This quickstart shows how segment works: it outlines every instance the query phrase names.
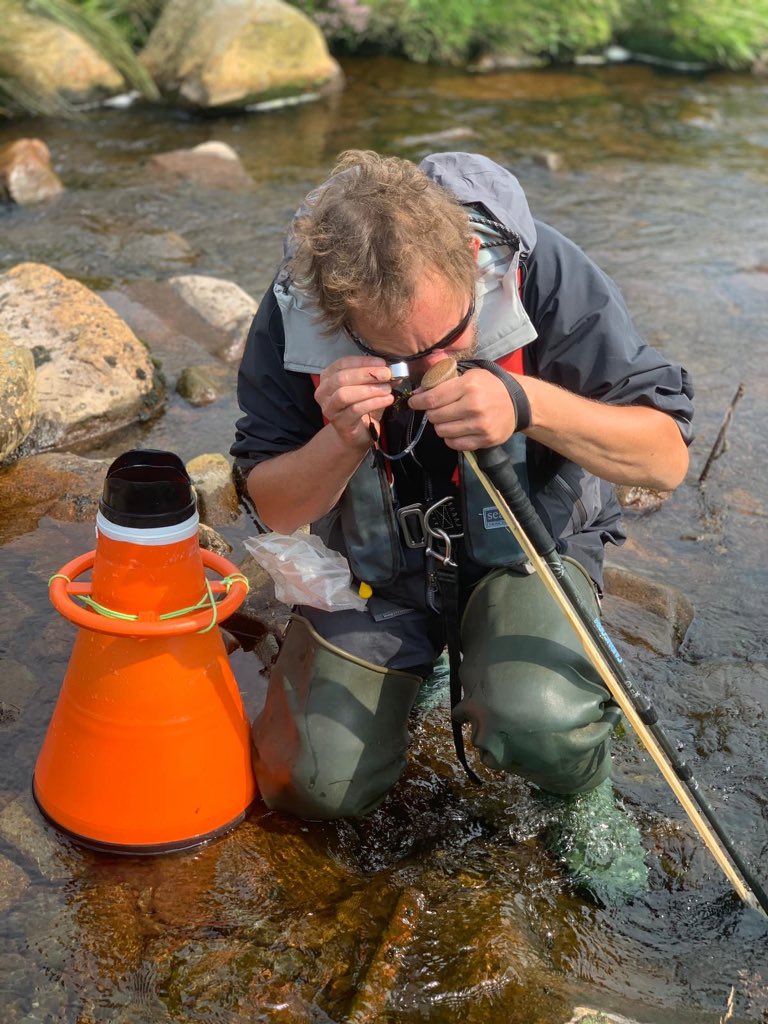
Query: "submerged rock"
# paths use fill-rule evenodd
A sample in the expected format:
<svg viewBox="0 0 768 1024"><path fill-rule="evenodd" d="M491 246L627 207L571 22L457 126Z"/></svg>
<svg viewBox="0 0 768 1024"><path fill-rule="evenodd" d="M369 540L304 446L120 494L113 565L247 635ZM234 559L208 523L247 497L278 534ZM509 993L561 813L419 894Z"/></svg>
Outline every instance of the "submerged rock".
<svg viewBox="0 0 768 1024"><path fill-rule="evenodd" d="M215 401L225 393L226 385L224 381L214 379L212 372L212 365L186 367L179 376L176 385L176 392L193 406L200 407L210 404Z"/></svg>
<svg viewBox="0 0 768 1024"><path fill-rule="evenodd" d="M38 405L35 425L27 441L27 453L83 441L150 416L160 405L161 392L150 353L121 319L90 289L43 264L20 264L0 276L0 325L13 343L29 349L35 358Z"/></svg>
<svg viewBox="0 0 768 1024"><path fill-rule="evenodd" d="M7 909L19 900L29 885L29 878L23 870L5 857L0 854L0 913L4 913Z"/></svg>
<svg viewBox="0 0 768 1024"><path fill-rule="evenodd" d="M64 186L52 168L50 152L47 146L42 140L36 138L16 140L0 149L0 198L5 198L20 205L28 205L55 197L64 191Z"/></svg>
<svg viewBox="0 0 768 1024"><path fill-rule="evenodd" d="M90 522L94 520L110 460L94 460L63 452L59 453L46 453L20 460L0 472L0 505L3 509L3 520L0 529L0 541L4 542L29 530L45 515L60 521Z"/></svg>
<svg viewBox="0 0 768 1024"><path fill-rule="evenodd" d="M694 617L693 605L679 589L647 578L615 566L605 566L605 596L602 608L602 617L608 631L635 646L641 646L663 656L676 654Z"/></svg>
<svg viewBox="0 0 768 1024"><path fill-rule="evenodd" d="M33 806L31 797L24 796L10 802L0 812L0 838L21 854L23 858L33 864L43 878L49 881L64 881L72 876L71 858L66 847L55 839L51 830L45 825L37 808Z"/></svg>
<svg viewBox="0 0 768 1024"><path fill-rule="evenodd" d="M140 58L165 95L185 105L202 108L242 107L268 99L328 91L341 86L342 75L339 65L330 55L320 29L300 11L279 0L168 0Z"/></svg>
<svg viewBox="0 0 768 1024"><path fill-rule="evenodd" d="M176 150L154 155L149 162L150 169L172 179L188 180L207 188L218 188L233 191L251 190L256 186L254 181L237 158L209 148L209 143L194 148Z"/></svg>
<svg viewBox="0 0 768 1024"><path fill-rule="evenodd" d="M150 348L154 357L160 361L163 373L169 387L173 387L186 368L195 365L206 367L208 373L214 374L215 364L221 365L215 354L230 343L228 336L220 330L215 328L187 303L183 301L167 281L158 282L142 279L124 286L119 290L110 290L102 293L102 298ZM236 370L232 366L231 371L233 387Z"/></svg>

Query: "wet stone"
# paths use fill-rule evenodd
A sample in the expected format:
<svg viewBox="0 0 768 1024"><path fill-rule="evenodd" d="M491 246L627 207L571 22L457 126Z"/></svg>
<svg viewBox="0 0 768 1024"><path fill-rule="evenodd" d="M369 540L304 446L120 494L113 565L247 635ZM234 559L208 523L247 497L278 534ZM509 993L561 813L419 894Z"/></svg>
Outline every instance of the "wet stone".
<svg viewBox="0 0 768 1024"><path fill-rule="evenodd" d="M247 334L258 307L258 302L235 283L227 280L200 275L185 275L170 278L168 283L178 294L182 300L190 306L211 326L227 335L230 342L219 349L219 355L228 362L239 361ZM231 159L238 160L237 155L232 151ZM206 144L196 150L201 151ZM204 150L209 153L210 148Z"/></svg>
<svg viewBox="0 0 768 1024"><path fill-rule="evenodd" d="M17 140L0 149L0 198L5 198L20 205L27 205L54 198L64 191L64 186L52 168L50 152L47 145L41 139L28 138Z"/></svg>
<svg viewBox="0 0 768 1024"><path fill-rule="evenodd" d="M84 887L78 891L71 902L75 908L83 947L98 965L99 977L109 976L116 980L129 970L135 970L142 960L143 933L136 895L128 885L106 881Z"/></svg>
<svg viewBox="0 0 768 1024"><path fill-rule="evenodd" d="M229 525L240 516L239 502L232 478L230 462L225 456L216 453L199 455L187 463L187 469L195 489L198 501L198 510L203 521L213 527Z"/></svg>
<svg viewBox="0 0 768 1024"><path fill-rule="evenodd" d="M22 869L0 853L0 913L3 913L21 897L29 885L29 879L27 875Z"/></svg>
<svg viewBox="0 0 768 1024"><path fill-rule="evenodd" d="M187 366L181 373L176 384L176 390L179 395L192 405L196 407L201 407L212 403L224 393L224 388L214 378L208 366Z"/></svg>
<svg viewBox="0 0 768 1024"><path fill-rule="evenodd" d="M208 525L201 522L199 525L199 541L201 548L211 551L223 557L228 557L231 553L233 548L218 532Z"/></svg>
<svg viewBox="0 0 768 1024"><path fill-rule="evenodd" d="M0 837L16 849L23 858L31 863L43 877L49 881L61 881L70 877L72 869L71 854L67 847L55 838L56 832L44 823L31 797L20 797L6 805L0 812Z"/></svg>
<svg viewBox="0 0 768 1024"><path fill-rule="evenodd" d="M639 1022L617 1014L604 1012L599 1010L581 1006L575 1008L573 1016L565 1024L639 1024Z"/></svg>
<svg viewBox="0 0 768 1024"><path fill-rule="evenodd" d="M172 181L189 180L202 187L213 188L236 191L250 190L255 187L255 182L240 163L214 153L190 150L176 150L154 156L149 162L150 170Z"/></svg>
<svg viewBox="0 0 768 1024"><path fill-rule="evenodd" d="M533 155L534 162L539 165L554 173L562 172L566 168L566 163L562 154L555 151L548 151L538 152Z"/></svg>
<svg viewBox="0 0 768 1024"><path fill-rule="evenodd" d="M605 566L605 596L602 608L602 618L607 630L635 646L641 646L661 655L675 655L694 617L693 606L683 593L675 587L663 584L615 566Z"/></svg>
<svg viewBox="0 0 768 1024"><path fill-rule="evenodd" d="M0 527L0 540L7 540L27 532L44 514L59 521L94 521L109 460L86 459L69 452L41 454L22 459L0 472L0 505L3 509L3 521Z"/></svg>
<svg viewBox="0 0 768 1024"><path fill-rule="evenodd" d="M671 495L672 491L663 491L636 485L618 485L615 490L622 508L641 513L657 511Z"/></svg>
<svg viewBox="0 0 768 1024"><path fill-rule="evenodd" d="M125 285L119 290L109 290L100 294L104 300L150 348L154 356L160 360L163 374L171 386L187 365L209 364L212 355L223 342L223 335L204 321L167 283L140 279Z"/></svg>

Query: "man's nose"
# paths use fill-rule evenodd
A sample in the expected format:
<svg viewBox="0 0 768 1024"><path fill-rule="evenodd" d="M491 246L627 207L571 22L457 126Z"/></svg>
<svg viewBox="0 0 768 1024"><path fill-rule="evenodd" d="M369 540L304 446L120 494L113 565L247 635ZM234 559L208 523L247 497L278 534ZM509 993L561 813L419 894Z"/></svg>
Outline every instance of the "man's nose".
<svg viewBox="0 0 768 1024"><path fill-rule="evenodd" d="M421 371L423 373L446 358L446 353L439 350L428 354L416 361L413 365L417 366Z"/></svg>

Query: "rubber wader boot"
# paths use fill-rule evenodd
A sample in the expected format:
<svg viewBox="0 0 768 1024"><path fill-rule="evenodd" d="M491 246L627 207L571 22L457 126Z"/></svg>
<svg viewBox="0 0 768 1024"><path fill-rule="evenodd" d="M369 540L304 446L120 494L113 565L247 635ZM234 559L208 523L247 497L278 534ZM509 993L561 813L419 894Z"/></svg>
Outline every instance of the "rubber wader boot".
<svg viewBox="0 0 768 1024"><path fill-rule="evenodd" d="M405 770L408 741L408 716L422 681L419 675L378 667L329 644L300 615L293 615L271 675L264 710L256 717L252 729L254 769L261 794L268 807L308 819L327 819L362 816L376 807Z"/></svg>
<svg viewBox="0 0 768 1024"><path fill-rule="evenodd" d="M644 859L645 853L638 828L624 805L615 798L610 778L596 788L586 793L561 797L542 793L539 798L554 812L544 840L547 846L564 864L576 885L605 905L616 905L647 890L648 869Z"/></svg>
<svg viewBox="0 0 768 1024"><path fill-rule="evenodd" d="M608 777L610 770L609 740L621 714L584 653L578 637L537 575L522 575L503 568L487 575L472 593L463 616L461 632L464 657L460 671L464 697L454 710L456 720L471 723L472 740L486 766L512 772L551 792L564 794L588 791ZM591 580L577 563L569 559L564 564L589 607L598 615L597 601Z"/></svg>

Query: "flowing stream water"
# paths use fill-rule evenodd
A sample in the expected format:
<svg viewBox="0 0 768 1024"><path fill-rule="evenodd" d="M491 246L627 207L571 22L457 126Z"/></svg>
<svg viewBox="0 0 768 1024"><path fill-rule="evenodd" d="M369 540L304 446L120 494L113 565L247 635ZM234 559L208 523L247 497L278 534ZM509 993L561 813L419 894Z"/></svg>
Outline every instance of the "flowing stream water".
<svg viewBox="0 0 768 1024"><path fill-rule="evenodd" d="M659 511L628 516L629 541L609 561L680 588L695 606L695 618L677 658L626 650L636 682L654 699L666 729L685 754L724 823L766 884L768 880L768 642L766 638L766 445L768 305L768 82L727 73L684 77L641 66L476 75L379 59L346 61L347 89L336 98L268 113L207 118L157 110L95 111L76 123L43 120L0 125L0 144L33 134L45 139L68 191L52 205L0 209L0 272L26 260L46 263L102 292L182 273L210 274L235 281L258 299L271 280L288 218L344 148L369 148L417 159L438 148L479 150L518 173L535 214L570 236L618 280L643 335L694 374L697 436L688 480ZM652 763L629 733L616 741L616 787L639 824L650 870L649 892L631 902L602 907L574 889L541 838L547 812L524 784L489 775L480 791L464 778L452 755L445 707L428 709L415 722L411 767L383 808L361 823L305 824L257 809L228 837L190 854L147 859L97 856L38 828L27 795L34 765L68 660L74 631L48 605L45 581L63 562L92 547L93 526L31 516L23 531L3 532L0 565L6 598L0 629L0 699L19 713L0 718L0 815L19 798L30 818L0 840L0 883L20 892L0 922L0 1021L5 1022L137 1022L366 1021L561 1024L578 1004L600 1007L653 1024L768 1020L768 924L736 901ZM80 453L112 457L135 444L171 448L187 459L206 451L227 452L237 411L233 393L210 406L194 410L172 393L162 416ZM252 194L161 183L146 170L149 156L214 139L233 145L258 186ZM741 382L746 386L727 434L727 447L701 487L697 482L729 404ZM235 669L249 709L257 708L265 686L254 657L234 656ZM249 525L244 519L225 532L239 558ZM558 154L563 169L548 170L546 155Z"/></svg>

